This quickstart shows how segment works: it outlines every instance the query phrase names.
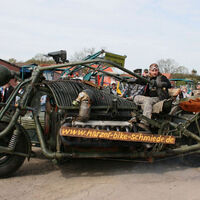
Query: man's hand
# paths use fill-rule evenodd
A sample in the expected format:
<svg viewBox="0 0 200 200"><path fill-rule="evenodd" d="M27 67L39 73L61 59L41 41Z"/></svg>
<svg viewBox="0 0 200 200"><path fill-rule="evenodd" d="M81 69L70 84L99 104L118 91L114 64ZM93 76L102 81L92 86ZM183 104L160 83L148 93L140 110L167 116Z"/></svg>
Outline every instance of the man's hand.
<svg viewBox="0 0 200 200"><path fill-rule="evenodd" d="M72 102L73 107L74 106L78 106L79 104L79 102L75 100Z"/></svg>
<svg viewBox="0 0 200 200"><path fill-rule="evenodd" d="M161 79L161 77L157 77L156 80L157 87L162 88L167 87L167 83L166 82L162 82Z"/></svg>
<svg viewBox="0 0 200 200"><path fill-rule="evenodd" d="M125 99L129 100L133 100L132 97L128 97Z"/></svg>
<svg viewBox="0 0 200 200"><path fill-rule="evenodd" d="M165 82L163 82L159 79L161 78L157 78L155 81L153 78L153 81L152 79L150 83L151 87L155 87L160 88L167 87L167 83Z"/></svg>

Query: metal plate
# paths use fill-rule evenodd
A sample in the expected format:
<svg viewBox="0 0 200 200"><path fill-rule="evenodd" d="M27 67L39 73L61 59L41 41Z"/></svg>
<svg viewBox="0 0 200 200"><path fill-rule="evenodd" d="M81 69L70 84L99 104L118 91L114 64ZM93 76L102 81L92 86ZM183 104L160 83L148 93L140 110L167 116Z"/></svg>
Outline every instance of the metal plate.
<svg viewBox="0 0 200 200"><path fill-rule="evenodd" d="M60 135L63 136L77 137L88 138L94 138L111 140L128 141L137 142L156 143L171 144L175 144L175 137L171 136L166 136L162 135L141 133L123 132L113 131L99 130L93 129L79 128L63 126L60 130Z"/></svg>

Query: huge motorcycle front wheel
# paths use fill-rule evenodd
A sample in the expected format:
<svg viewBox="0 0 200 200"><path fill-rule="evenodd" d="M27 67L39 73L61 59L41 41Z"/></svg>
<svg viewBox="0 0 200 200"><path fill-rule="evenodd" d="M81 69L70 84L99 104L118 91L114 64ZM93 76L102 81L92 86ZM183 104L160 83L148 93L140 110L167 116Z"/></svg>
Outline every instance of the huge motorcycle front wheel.
<svg viewBox="0 0 200 200"><path fill-rule="evenodd" d="M0 153L0 176L1 178L8 177L12 175L16 172L23 163L26 157L12 154ZM14 151L14 152L18 152L22 153L27 154L27 145L28 145L25 137L24 134L20 134L18 138L17 139L16 145ZM7 147L9 143L13 133L13 131L12 131L5 137L0 139L0 146ZM0 130L2 130L7 125L4 123L0 123Z"/></svg>

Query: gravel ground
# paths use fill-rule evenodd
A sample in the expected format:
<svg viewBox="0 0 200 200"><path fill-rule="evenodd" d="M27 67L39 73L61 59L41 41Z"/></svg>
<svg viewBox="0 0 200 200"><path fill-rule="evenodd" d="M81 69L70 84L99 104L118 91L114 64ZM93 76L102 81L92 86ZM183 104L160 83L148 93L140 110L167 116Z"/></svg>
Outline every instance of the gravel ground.
<svg viewBox="0 0 200 200"><path fill-rule="evenodd" d="M190 156L184 160L177 158L149 163L140 163L124 161L124 162L110 160L78 159L68 161L64 164L60 165L54 165L51 161L47 160L41 155L40 151L37 151L38 158L32 158L30 162L25 162L24 164L13 177L5 179L0 179L0 186L1 190L0 195L0 200L27 200L33 199L52 200L79 200L83 199L92 200L111 200L109 199L120 200L132 199L143 200L149 199L158 200L170 200L174 199L179 200L200 200L200 156Z"/></svg>

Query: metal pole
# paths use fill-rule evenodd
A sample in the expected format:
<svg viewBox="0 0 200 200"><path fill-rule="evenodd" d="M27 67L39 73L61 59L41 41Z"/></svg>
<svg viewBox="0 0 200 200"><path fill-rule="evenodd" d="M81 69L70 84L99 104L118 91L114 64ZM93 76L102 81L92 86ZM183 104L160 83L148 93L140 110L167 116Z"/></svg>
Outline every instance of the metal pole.
<svg viewBox="0 0 200 200"><path fill-rule="evenodd" d="M121 66L113 62L108 60L98 59L93 59L95 60L90 60L84 61L74 62L63 64L55 65L44 67L42 67L38 66L37 68L41 71L54 69L59 68L70 66L83 65L94 63L104 63L109 64L123 71L136 77L137 78L138 78L147 83L150 83L150 80L147 79L125 68L124 68Z"/></svg>

